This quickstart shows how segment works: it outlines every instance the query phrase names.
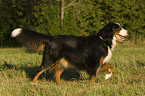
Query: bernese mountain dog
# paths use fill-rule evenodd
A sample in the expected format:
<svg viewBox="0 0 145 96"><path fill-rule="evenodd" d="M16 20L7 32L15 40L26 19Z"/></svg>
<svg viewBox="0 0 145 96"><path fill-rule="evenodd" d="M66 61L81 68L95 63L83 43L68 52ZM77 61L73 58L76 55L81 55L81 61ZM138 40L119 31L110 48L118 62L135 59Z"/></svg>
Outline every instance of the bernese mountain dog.
<svg viewBox="0 0 145 96"><path fill-rule="evenodd" d="M88 36L83 36L63 35L58 35L52 36L44 34L38 33L34 31L27 29L19 28L15 29L12 33L12 37L16 37L17 40L24 45L29 48L37 50L44 49L43 53L43 57L40 69L44 69L43 70L39 72L33 81L35 82L38 78L41 73L51 68L55 72L54 77L54 79L56 83L60 83L60 77L65 68L67 68L71 66L78 68L80 70L85 70L89 75L89 80L94 81L95 81L96 73L100 71L107 71L109 72L105 75L105 79L107 79L111 76L114 71L114 67L113 66L108 64L108 62L111 58L112 56L112 52L114 49L116 45L116 40L121 41L128 40L122 36L128 36L128 31L122 28L120 24L115 22L113 22L108 24L100 30L97 34L93 34Z"/></svg>

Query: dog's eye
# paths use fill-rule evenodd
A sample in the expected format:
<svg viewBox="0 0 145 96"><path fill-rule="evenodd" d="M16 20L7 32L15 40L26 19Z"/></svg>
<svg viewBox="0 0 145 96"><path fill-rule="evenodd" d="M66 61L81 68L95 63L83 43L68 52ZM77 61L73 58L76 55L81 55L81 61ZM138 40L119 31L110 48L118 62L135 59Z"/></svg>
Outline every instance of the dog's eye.
<svg viewBox="0 0 145 96"><path fill-rule="evenodd" d="M118 29L121 30L121 28Z"/></svg>

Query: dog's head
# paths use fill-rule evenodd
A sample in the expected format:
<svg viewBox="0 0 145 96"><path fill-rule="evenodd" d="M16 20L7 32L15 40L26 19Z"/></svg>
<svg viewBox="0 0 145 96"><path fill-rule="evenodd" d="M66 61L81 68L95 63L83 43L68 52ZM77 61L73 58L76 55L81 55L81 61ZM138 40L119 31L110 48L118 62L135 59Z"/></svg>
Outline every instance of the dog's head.
<svg viewBox="0 0 145 96"><path fill-rule="evenodd" d="M119 41L121 42L125 40L129 40L126 38L124 38L124 36L128 36L128 31L122 28L120 24L115 22L107 24L110 25L111 29L112 27L113 37L114 38L115 38Z"/></svg>
<svg viewBox="0 0 145 96"><path fill-rule="evenodd" d="M128 40L128 39L123 36L128 36L128 31L122 28L120 24L115 22L113 22L106 25L106 26L101 29L98 33L98 35L102 37L104 40L105 42L105 38L107 42L108 38L110 38L114 39L115 38L117 40L123 42L121 41Z"/></svg>
<svg viewBox="0 0 145 96"><path fill-rule="evenodd" d="M114 47L116 44L116 40L120 41L121 42L126 41L124 40L129 40L125 37L128 37L128 31L122 28L120 24L115 22L113 22L108 24L100 30L97 34L110 48L114 49Z"/></svg>

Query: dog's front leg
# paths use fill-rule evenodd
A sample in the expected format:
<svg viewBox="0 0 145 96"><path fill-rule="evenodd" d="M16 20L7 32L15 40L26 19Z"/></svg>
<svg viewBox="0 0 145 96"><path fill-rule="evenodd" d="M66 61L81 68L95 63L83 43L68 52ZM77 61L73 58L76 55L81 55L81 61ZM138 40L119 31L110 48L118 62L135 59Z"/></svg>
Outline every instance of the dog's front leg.
<svg viewBox="0 0 145 96"><path fill-rule="evenodd" d="M88 71L89 76L89 80L95 82L96 76L96 71L91 69Z"/></svg>
<svg viewBox="0 0 145 96"><path fill-rule="evenodd" d="M111 76L114 71L114 67L113 66L108 64L104 64L104 66L103 64L99 70L100 71L108 71L108 72L105 76L105 80L111 77Z"/></svg>

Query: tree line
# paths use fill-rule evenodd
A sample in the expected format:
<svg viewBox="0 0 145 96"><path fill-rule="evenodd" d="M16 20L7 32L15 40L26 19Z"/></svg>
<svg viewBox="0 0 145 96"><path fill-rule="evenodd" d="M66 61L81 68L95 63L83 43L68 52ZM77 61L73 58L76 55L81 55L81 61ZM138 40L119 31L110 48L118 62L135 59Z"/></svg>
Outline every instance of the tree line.
<svg viewBox="0 0 145 96"><path fill-rule="evenodd" d="M135 42L138 38L141 41L145 40L144 39L145 33L144 28L145 30L145 1L143 0L0 0L0 45L3 46L16 46L17 42L10 36L12 30L19 27L31 29L42 33L53 35L63 34L68 35L77 35L81 36L84 35L86 36L90 34L96 33L104 26L108 23L111 22L117 22L121 24L125 29L129 30L133 41Z"/></svg>

